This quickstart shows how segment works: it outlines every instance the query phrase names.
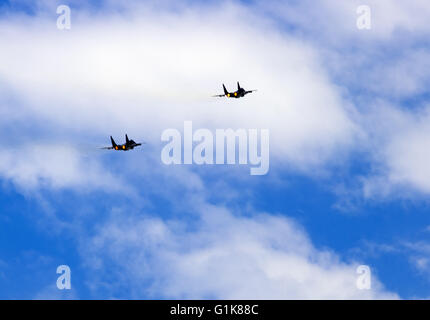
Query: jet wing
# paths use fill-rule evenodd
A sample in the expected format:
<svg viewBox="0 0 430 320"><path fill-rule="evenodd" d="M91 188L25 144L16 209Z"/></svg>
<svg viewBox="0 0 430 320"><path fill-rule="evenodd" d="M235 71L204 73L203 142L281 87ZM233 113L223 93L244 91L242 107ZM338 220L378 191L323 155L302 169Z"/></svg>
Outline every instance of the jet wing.
<svg viewBox="0 0 430 320"><path fill-rule="evenodd" d="M109 150L113 149L113 147L103 147L99 149L104 149Z"/></svg>
<svg viewBox="0 0 430 320"><path fill-rule="evenodd" d="M254 89L256 90L253 90L245 91L245 94L251 93L259 90Z"/></svg>
<svg viewBox="0 0 430 320"><path fill-rule="evenodd" d="M224 97L225 95L226 94L222 94L218 95L214 95L211 97Z"/></svg>

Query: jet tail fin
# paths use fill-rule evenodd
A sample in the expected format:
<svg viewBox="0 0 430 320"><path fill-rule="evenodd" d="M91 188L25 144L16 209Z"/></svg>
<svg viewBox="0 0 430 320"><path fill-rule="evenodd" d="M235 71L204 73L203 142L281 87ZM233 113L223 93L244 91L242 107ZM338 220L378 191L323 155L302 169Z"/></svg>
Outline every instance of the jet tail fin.
<svg viewBox="0 0 430 320"><path fill-rule="evenodd" d="M223 83L224 94L227 95L228 95L228 92L224 84Z"/></svg>
<svg viewBox="0 0 430 320"><path fill-rule="evenodd" d="M117 145L111 135L110 137L112 145L112 146L114 149Z"/></svg>
<svg viewBox="0 0 430 320"><path fill-rule="evenodd" d="M237 82L238 91L239 90L241 89L239 82Z"/></svg>
<svg viewBox="0 0 430 320"><path fill-rule="evenodd" d="M125 135L126 139L126 144L129 144L130 142L129 138L128 138L127 134Z"/></svg>

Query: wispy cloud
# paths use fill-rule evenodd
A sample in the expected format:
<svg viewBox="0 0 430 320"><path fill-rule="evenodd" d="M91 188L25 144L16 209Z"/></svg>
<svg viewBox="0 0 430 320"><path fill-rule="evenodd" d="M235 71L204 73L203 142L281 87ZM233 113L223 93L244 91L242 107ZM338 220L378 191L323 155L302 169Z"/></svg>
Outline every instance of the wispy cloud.
<svg viewBox="0 0 430 320"><path fill-rule="evenodd" d="M103 167L94 159L85 158L78 150L70 146L39 144L28 144L28 145L17 147L12 147L5 151L0 156L0 175L5 179L9 180L20 189L27 191L44 188L59 189L67 188L82 192L90 190L103 190L115 192L119 192L132 191L120 177L115 177L109 172L104 171Z"/></svg>
<svg viewBox="0 0 430 320"><path fill-rule="evenodd" d="M69 128L106 135L113 131L123 134L124 129L144 134L152 142L159 143L161 130L181 126L184 120L192 120L197 125L213 128L269 128L271 133L271 151L274 158L305 172L323 167L331 160L339 157L339 151L351 146L358 132L347 105L322 69L312 46L280 32L247 6L224 2L218 10L198 6L176 11L154 11L151 6L137 4L126 12L127 22L122 13L109 12L88 17L85 11L75 10L72 30L65 32L57 30L53 20L44 15L28 17L27 21L2 20L2 50L0 58L9 64L1 66L2 80L21 101L19 106L28 117L36 115L43 121ZM239 79L245 88L261 90L250 99L232 104L212 99L211 95L219 91L223 82L229 87L234 87ZM230 45L220 48L219 44L227 41ZM236 36L241 41L229 41Z"/></svg>
<svg viewBox="0 0 430 320"><path fill-rule="evenodd" d="M120 215L113 215L106 223L99 225L98 232L87 243L84 258L88 266L93 269L95 282L103 278L104 270L117 273L131 275L126 279L119 277L125 282L115 283L103 288L109 292L114 292L122 285L127 285L134 298L151 297L173 298L258 299L395 299L397 295L384 290L375 275L372 279L373 290L358 290L356 284L357 278L356 263L344 263L332 252L315 248L302 228L295 222L285 217L262 214L246 217L235 216L225 208L208 206L202 207L196 222L189 224L174 220L164 221L160 218L142 217L124 218Z"/></svg>
<svg viewBox="0 0 430 320"><path fill-rule="evenodd" d="M386 291L375 277L372 291L361 291L356 288L355 262L344 262L336 253L318 248L296 222L278 215L235 212L229 207L211 205L207 199L222 196L228 204L235 202L238 182L252 184L250 177L230 179L232 170L222 168L222 179L194 167L166 169L158 162L161 131L166 128L181 128L184 120L192 120L197 127L216 128L269 128L271 133L270 150L276 172L272 178L282 184L281 173L298 173L315 178L322 173L335 174L340 166L366 198L396 195L395 190L430 193L428 162L430 155L426 150L428 113L424 101L410 104L410 99L425 92L429 78L423 70L429 53L425 45L414 51L414 46L428 31L426 22L430 13L421 0L403 4L393 1L371 1L375 28L365 34L357 32L355 2L323 1L317 6L311 1L256 3L247 5L230 2L183 6L165 2L161 5L131 1L121 5L108 1L96 8L77 2L72 8L72 30L57 31L55 8L42 0L31 15L13 14L2 16L0 24L0 92L1 132L7 132L8 118L19 124L32 123L35 130L24 130L21 139L11 136L13 147L0 154L0 176L22 190L63 189L84 193L89 190L102 190L112 194L140 190L139 209L151 202L150 196L156 194L167 205L156 214L130 213L119 203L108 220L100 219L95 235L80 224L75 233L76 239L88 241L79 250L97 281L89 285L97 295L103 287L114 297L122 286L135 297L157 296L179 298L397 298L397 294ZM124 132L145 137L149 144L146 154L129 159L109 157L109 165L99 157L88 157L80 154L80 144L94 138L94 149L110 135L123 136ZM223 82L229 87L234 87L238 79L245 88L260 89L252 98L235 102L211 99ZM358 176L347 168L357 160L371 168ZM62 136L51 135L50 143L40 143L37 136L60 128ZM112 283L106 284L102 267L109 263L115 271ZM400 55L391 56L392 48L399 47L399 39L407 39ZM189 216L178 218L178 212L187 212ZM426 266L422 258L417 264ZM364 156L354 159L356 153Z"/></svg>

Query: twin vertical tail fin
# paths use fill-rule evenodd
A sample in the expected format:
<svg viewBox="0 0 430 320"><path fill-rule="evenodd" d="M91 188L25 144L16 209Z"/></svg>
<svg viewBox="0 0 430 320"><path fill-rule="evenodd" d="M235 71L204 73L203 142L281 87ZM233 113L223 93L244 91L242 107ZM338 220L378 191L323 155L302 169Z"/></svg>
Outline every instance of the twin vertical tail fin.
<svg viewBox="0 0 430 320"><path fill-rule="evenodd" d="M227 97L228 93L228 92L224 84L223 85L224 93Z"/></svg>
<svg viewBox="0 0 430 320"><path fill-rule="evenodd" d="M126 143L127 145L131 142L130 141L128 137L127 134L125 135L126 139Z"/></svg>
<svg viewBox="0 0 430 320"><path fill-rule="evenodd" d="M112 137L113 136L110 137L112 145L113 148L117 147L117 145Z"/></svg>
<svg viewBox="0 0 430 320"><path fill-rule="evenodd" d="M242 89L241 88L239 82L237 82L238 91Z"/></svg>

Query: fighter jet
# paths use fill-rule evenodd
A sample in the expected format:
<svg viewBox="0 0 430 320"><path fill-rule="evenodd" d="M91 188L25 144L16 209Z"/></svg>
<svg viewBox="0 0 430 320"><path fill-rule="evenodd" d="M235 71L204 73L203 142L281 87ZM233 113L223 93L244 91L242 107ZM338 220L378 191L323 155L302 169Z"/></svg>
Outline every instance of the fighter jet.
<svg viewBox="0 0 430 320"><path fill-rule="evenodd" d="M143 145L141 143L137 143L133 140L129 140L129 139L126 133L125 138L126 136L126 143L121 145L117 145L111 135L110 137L112 145L111 147L105 147L101 149L108 149L112 150L112 149L116 150L120 150L125 151L131 150L138 146L139 146Z"/></svg>
<svg viewBox="0 0 430 320"><path fill-rule="evenodd" d="M232 92L233 93L228 92L224 84L223 83L224 94L219 95L215 95L212 97L225 97L223 96L230 98L239 98L243 97L247 94L258 90L252 90L246 91L245 89L241 88L239 82L237 82L238 91Z"/></svg>

